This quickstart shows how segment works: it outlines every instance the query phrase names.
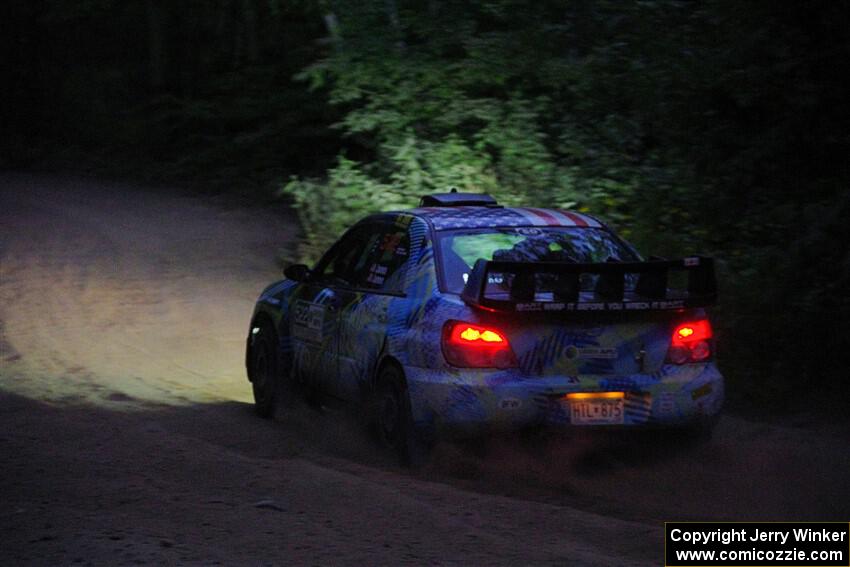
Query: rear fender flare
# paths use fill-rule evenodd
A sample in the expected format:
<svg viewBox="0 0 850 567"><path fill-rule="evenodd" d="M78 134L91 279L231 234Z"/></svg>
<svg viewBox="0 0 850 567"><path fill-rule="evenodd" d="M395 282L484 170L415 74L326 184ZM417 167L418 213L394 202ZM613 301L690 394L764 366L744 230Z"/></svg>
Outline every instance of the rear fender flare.
<svg viewBox="0 0 850 567"><path fill-rule="evenodd" d="M401 373L405 377L404 368L398 359L388 352L388 339L385 337L380 351L375 360L375 365L369 370L369 379L366 385L368 393L374 392L377 386L377 381L380 374L385 365L392 364L398 367Z"/></svg>

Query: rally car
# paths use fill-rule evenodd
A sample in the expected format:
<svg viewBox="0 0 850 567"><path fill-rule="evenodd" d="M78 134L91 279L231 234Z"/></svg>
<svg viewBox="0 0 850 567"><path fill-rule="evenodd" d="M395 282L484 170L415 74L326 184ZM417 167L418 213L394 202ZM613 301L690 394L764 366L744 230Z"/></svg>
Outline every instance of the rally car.
<svg viewBox="0 0 850 567"><path fill-rule="evenodd" d="M312 268L296 264L285 269L285 279L267 287L257 300L248 333L246 363L258 414L269 418L282 398L295 390L358 404L370 413L381 441L404 457L419 443L430 443L444 431L469 434L540 427L707 427L720 410L724 394L724 381L714 361L715 345L706 309L715 301L716 289L712 259L696 256L676 260L646 259L596 217L571 211L500 206L491 196L453 192L423 197L419 208L371 215L350 228Z"/></svg>

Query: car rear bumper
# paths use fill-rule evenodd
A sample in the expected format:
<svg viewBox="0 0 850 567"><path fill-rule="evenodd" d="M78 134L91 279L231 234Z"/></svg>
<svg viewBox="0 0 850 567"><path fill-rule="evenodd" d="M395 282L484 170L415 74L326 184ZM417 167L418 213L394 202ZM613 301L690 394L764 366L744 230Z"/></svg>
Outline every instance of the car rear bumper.
<svg viewBox="0 0 850 567"><path fill-rule="evenodd" d="M413 367L405 367L410 394L414 421L419 428L426 430L450 430L473 433L491 430L516 430L533 426L582 427L573 422L566 394L584 392L623 392L623 419L616 427L683 426L709 420L720 412L724 396L723 378L714 363L679 365L665 365L657 373L626 376L601 375L525 377L516 369L501 370L455 369L438 370Z"/></svg>

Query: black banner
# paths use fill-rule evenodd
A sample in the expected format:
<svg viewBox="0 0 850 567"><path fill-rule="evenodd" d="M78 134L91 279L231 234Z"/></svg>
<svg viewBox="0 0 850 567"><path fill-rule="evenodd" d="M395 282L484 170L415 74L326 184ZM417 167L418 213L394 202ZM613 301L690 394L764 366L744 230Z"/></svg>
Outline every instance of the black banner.
<svg viewBox="0 0 850 567"><path fill-rule="evenodd" d="M803 522L667 522L665 526L665 565L669 567L698 567L707 566L750 567L794 566L807 567L850 567L850 523L824 522L815 523Z"/></svg>

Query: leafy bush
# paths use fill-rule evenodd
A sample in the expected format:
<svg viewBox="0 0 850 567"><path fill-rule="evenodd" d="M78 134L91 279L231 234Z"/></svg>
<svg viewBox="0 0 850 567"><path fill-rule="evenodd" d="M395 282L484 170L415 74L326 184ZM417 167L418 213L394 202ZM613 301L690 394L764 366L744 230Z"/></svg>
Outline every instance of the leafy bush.
<svg viewBox="0 0 850 567"><path fill-rule="evenodd" d="M575 208L602 216L648 253L670 256L698 252L718 257L723 300L717 310L723 369L730 381L730 397L755 401L796 399L788 393L847 391L850 383L829 378L849 363L847 216L848 151L846 89L839 88L830 69L839 68L850 54L837 3L821 3L812 8L717 0L696 4L662 0L626 4L610 1L565 5L557 1L484 0L471 3L327 3L340 24L326 56L302 72L301 78L330 91L330 101L345 114L337 126L345 141L345 155L323 180L293 178L283 189L294 196L307 234L301 256L313 259L343 228L366 213L414 203L419 195L449 188L491 193L504 203Z"/></svg>
<svg viewBox="0 0 850 567"><path fill-rule="evenodd" d="M336 166L331 170L327 181L303 180L293 177L282 189L283 193L291 196L302 226L303 236L297 251L300 262L312 263L357 219L368 213L412 206L416 201L397 190L391 185L378 182L362 172L356 163L340 157Z"/></svg>

